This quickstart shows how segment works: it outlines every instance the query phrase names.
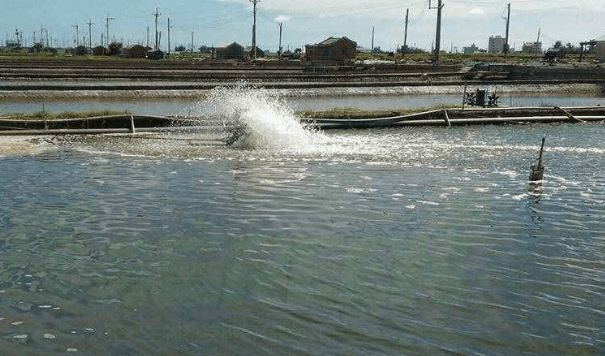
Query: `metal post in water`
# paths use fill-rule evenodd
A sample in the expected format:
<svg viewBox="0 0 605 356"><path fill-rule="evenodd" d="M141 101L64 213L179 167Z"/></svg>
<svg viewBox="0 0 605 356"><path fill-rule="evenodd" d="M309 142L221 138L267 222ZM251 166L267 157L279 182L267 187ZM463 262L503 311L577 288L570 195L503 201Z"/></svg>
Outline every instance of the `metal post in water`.
<svg viewBox="0 0 605 356"><path fill-rule="evenodd" d="M130 117L130 132L131 134L135 134L135 129L134 118L132 114Z"/></svg>
<svg viewBox="0 0 605 356"><path fill-rule="evenodd" d="M542 180L543 178L544 168L542 164L542 158L545 141L545 138L543 138L538 160L538 164L536 165L532 165L530 168L530 175L529 180L533 182Z"/></svg>

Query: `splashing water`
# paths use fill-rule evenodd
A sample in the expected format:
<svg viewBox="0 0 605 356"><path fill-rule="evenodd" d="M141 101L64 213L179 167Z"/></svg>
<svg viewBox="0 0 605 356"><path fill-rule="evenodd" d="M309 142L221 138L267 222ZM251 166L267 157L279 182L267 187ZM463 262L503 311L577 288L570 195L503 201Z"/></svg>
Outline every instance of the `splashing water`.
<svg viewBox="0 0 605 356"><path fill-rule="evenodd" d="M307 150L316 146L319 133L303 126L290 107L275 94L263 89L255 89L241 85L236 87L214 89L210 95L208 102L211 108L211 115L221 117L226 128L236 127L230 130L232 135L232 146L240 148L256 149L261 148Z"/></svg>

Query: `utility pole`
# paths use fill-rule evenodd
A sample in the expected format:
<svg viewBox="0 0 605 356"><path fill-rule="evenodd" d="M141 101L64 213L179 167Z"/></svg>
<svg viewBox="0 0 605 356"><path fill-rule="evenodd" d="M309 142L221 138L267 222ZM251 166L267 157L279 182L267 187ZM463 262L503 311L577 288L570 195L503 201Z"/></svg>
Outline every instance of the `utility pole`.
<svg viewBox="0 0 605 356"><path fill-rule="evenodd" d="M149 45L150 38L149 35L149 26L147 26L147 39L146 48L147 46L146 50L148 50L150 48Z"/></svg>
<svg viewBox="0 0 605 356"><path fill-rule="evenodd" d="M160 15L159 10L159 8L156 8L156 11L154 15L155 17L155 49L158 50L159 48L159 44L158 25L158 19Z"/></svg>
<svg viewBox="0 0 605 356"><path fill-rule="evenodd" d="M279 41L279 45L278 58L281 59L282 55L282 37L283 23L280 23L279 26L280 30Z"/></svg>
<svg viewBox="0 0 605 356"><path fill-rule="evenodd" d="M373 54L374 51L374 44L375 28L373 25L372 33L371 50Z"/></svg>
<svg viewBox="0 0 605 356"><path fill-rule="evenodd" d="M508 10L506 25L506 31L505 40L504 51L505 57L509 52L509 34L510 18L511 6L510 2L507 6Z"/></svg>
<svg viewBox="0 0 605 356"><path fill-rule="evenodd" d="M169 56L170 54L171 49L170 38L170 33L171 29L170 18L168 18L168 51L167 51Z"/></svg>
<svg viewBox="0 0 605 356"><path fill-rule="evenodd" d="M73 26L76 30L76 47L80 46L79 45L79 26L76 22L76 24L71 26L72 28Z"/></svg>
<svg viewBox="0 0 605 356"><path fill-rule="evenodd" d="M407 9L406 11L405 26L404 37L404 41L403 50L402 48L403 55L405 55L407 51L407 42L408 32L409 14L409 9Z"/></svg>
<svg viewBox="0 0 605 356"><path fill-rule="evenodd" d="M89 29L89 49L91 55L92 53L92 49L91 30L93 24L94 24L90 19L88 23L87 22Z"/></svg>
<svg viewBox="0 0 605 356"><path fill-rule="evenodd" d="M106 20L106 33L107 49L109 49L110 38L109 35L109 21L111 20L115 20L115 18L110 18L109 15L107 15Z"/></svg>
<svg viewBox="0 0 605 356"><path fill-rule="evenodd" d="M438 3L437 8L431 7L431 1L429 0L429 9L437 9L437 21L436 32L435 47L435 51L433 60L436 62L440 61L439 60L440 51L441 31L441 24L442 10L444 6L442 3L442 0L438 0Z"/></svg>
<svg viewBox="0 0 605 356"><path fill-rule="evenodd" d="M194 50L194 32L191 32L191 53L193 56Z"/></svg>
<svg viewBox="0 0 605 356"><path fill-rule="evenodd" d="M252 34L252 48L253 58L255 61L257 57L256 42L256 14L257 12L256 7L260 0L248 0L254 5L253 10L254 18Z"/></svg>

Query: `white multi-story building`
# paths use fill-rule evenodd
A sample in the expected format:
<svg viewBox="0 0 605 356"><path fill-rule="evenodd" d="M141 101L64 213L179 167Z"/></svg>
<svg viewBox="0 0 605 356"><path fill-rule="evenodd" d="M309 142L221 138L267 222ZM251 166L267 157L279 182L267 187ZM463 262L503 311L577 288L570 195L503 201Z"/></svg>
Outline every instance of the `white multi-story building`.
<svg viewBox="0 0 605 356"><path fill-rule="evenodd" d="M497 53L504 52L504 48L506 43L506 39L501 36L497 35L499 36L491 36L489 37L489 41L488 52L491 53Z"/></svg>

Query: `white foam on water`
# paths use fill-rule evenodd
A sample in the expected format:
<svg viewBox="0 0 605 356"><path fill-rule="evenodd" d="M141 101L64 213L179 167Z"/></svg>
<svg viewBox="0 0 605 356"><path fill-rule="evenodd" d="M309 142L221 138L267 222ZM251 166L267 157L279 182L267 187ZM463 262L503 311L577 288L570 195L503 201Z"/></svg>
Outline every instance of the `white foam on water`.
<svg viewBox="0 0 605 356"><path fill-rule="evenodd" d="M268 148L273 149L287 149L301 152L314 151L317 147L319 132L304 127L289 105L279 98L278 94L262 89L256 89L241 85L236 87L224 88L217 88L211 92L208 102L210 103L212 115L216 115L222 118L225 126L232 125L242 125L246 127L247 133L234 143L235 147L250 149Z"/></svg>

